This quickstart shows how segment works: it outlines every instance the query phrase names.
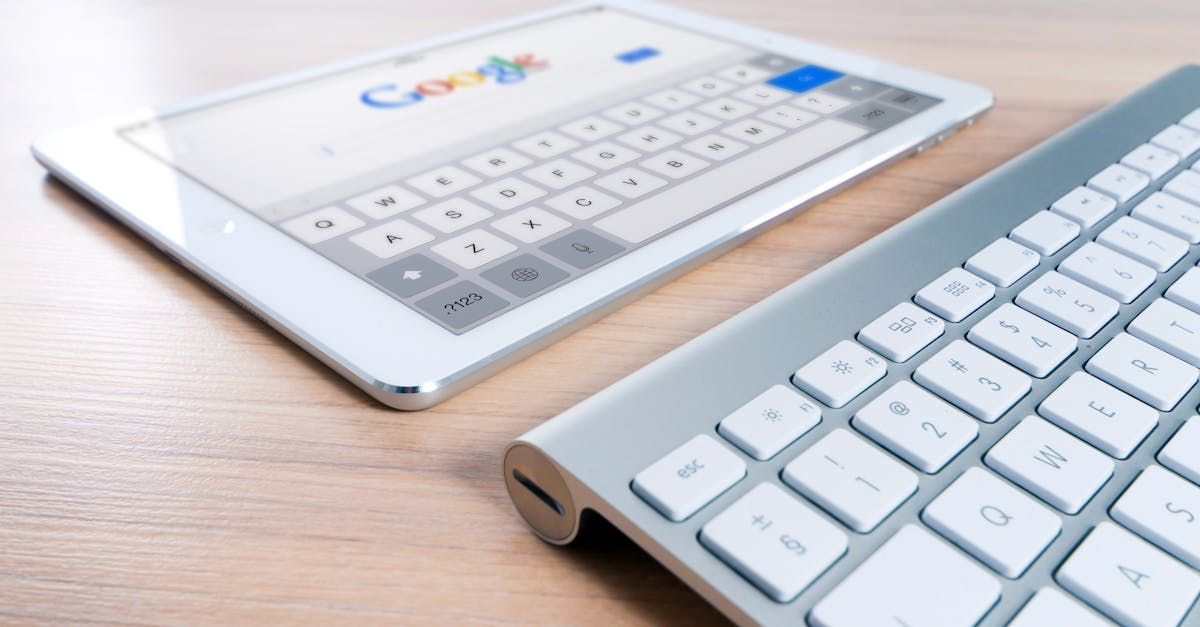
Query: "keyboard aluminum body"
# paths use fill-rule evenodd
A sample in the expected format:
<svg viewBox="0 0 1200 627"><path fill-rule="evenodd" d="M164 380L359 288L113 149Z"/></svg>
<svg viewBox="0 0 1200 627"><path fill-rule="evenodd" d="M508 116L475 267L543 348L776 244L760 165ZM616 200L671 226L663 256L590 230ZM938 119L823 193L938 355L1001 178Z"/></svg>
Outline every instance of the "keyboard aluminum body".
<svg viewBox="0 0 1200 627"><path fill-rule="evenodd" d="M741 624L796 624L807 620L813 607L903 526L921 523L921 511L967 469L983 465L982 456L1025 416L1033 415L1042 401L1200 259L1200 246L1192 245L1185 256L1092 337L1080 340L1077 350L1045 378L1032 377L1032 389L995 423L979 422L979 437L935 475L919 473L919 489L870 533L862 534L840 526L849 538L848 552L790 602L776 603L697 540L703 526L760 483L773 483L820 512L779 479L785 465L836 428L859 434L849 424L855 412L896 381L908 380L924 361L950 343L964 338L969 329L1087 242L1198 158L1198 152L1096 224L1011 286L998 288L994 298L959 323L947 322L945 333L906 363L888 363L887 375L842 408L822 407L821 422L768 461L757 461L717 435L720 420L773 384L789 385L796 370L840 341L854 339L861 328L999 238L1200 105L1200 65L1184 66L1081 122L922 211L683 346L520 437L507 451L503 475L518 510L539 536L554 544L567 544L586 531L586 520L597 515L608 520L727 616ZM1109 518L1109 508L1200 404L1200 386L1193 386L1172 411L1161 412L1159 424L1126 460L1115 460L1115 473L1077 515L1062 514L1062 531L1020 579L995 576L1002 586L999 599L980 624L1005 625L1040 587L1054 585L1054 573L1092 528ZM747 475L682 522L672 522L630 489L634 476L697 434L707 434L746 461ZM1193 606L1182 623L1200 625L1200 610Z"/></svg>

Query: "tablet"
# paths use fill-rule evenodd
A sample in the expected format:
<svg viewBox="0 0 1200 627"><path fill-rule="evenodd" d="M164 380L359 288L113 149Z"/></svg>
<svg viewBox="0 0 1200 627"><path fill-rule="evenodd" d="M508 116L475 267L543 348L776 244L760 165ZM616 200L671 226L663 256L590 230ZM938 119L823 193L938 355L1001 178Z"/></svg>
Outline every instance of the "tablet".
<svg viewBox="0 0 1200 627"><path fill-rule="evenodd" d="M99 120L53 134L34 143L34 155L55 175L379 400L401 410L425 408L852 180L898 157L920 152L988 109L993 96L979 87L667 6L619 1L572 4L383 52L283 76L182 103Z"/></svg>

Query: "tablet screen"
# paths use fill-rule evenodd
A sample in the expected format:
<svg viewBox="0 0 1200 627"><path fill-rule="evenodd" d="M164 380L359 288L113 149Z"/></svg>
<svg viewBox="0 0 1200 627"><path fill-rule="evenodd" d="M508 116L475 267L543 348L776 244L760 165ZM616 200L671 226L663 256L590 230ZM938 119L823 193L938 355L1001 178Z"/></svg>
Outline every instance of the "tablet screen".
<svg viewBox="0 0 1200 627"><path fill-rule="evenodd" d="M939 100L700 32L597 6L379 62L340 70L241 97L166 115L120 130L128 140L457 334L467 331L804 166L938 104Z"/></svg>

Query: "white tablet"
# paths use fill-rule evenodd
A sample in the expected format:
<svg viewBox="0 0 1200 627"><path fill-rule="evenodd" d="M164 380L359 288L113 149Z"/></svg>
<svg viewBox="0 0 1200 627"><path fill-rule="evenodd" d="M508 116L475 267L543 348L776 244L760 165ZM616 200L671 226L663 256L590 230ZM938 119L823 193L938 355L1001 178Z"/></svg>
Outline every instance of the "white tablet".
<svg viewBox="0 0 1200 627"><path fill-rule="evenodd" d="M571 4L472 30L268 80L172 106L142 110L64 130L35 142L34 154L51 172L379 400L401 410L427 407L774 221L897 157L926 148L990 107L992 95L979 87L671 7L638 2L608 1Z"/></svg>

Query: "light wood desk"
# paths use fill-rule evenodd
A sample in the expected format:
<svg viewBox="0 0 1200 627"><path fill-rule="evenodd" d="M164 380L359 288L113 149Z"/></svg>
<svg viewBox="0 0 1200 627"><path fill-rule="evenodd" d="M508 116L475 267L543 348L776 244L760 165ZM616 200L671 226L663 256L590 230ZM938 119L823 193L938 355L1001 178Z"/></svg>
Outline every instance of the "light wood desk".
<svg viewBox="0 0 1200 627"><path fill-rule="evenodd" d="M405 414L383 408L74 195L46 179L26 150L34 135L89 117L168 101L536 8L543 2L361 0L257 3L8 0L0 8L0 622L84 620L153 622L244 621L654 623L719 621L715 612L621 536L611 532L572 550L550 547L533 538L511 507L499 472L502 449L513 438L1089 113L1194 56L1200 4L1182 1L1068 3L929 0L694 1L694 8L984 84L996 90L999 105L974 128L921 157L901 163L431 411Z"/></svg>

